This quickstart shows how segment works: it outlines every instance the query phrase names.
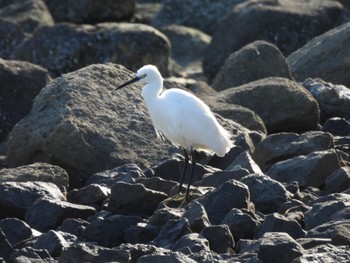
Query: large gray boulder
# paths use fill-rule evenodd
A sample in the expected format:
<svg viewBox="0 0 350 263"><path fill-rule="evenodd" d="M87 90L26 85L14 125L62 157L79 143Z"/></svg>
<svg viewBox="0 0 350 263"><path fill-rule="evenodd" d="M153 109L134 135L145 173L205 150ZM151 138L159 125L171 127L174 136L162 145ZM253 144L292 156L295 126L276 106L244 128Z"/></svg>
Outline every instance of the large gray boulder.
<svg viewBox="0 0 350 263"><path fill-rule="evenodd" d="M83 24L81 23L92 24L107 21L114 21L127 20L131 18L135 11L136 1L134 0L130 0L126 1L122 0L102 0L98 1L94 0L70 0L66 1L54 0L44 0L52 15L56 23L57 22L69 22L77 24Z"/></svg>
<svg viewBox="0 0 350 263"><path fill-rule="evenodd" d="M317 77L336 84L342 84L349 87L350 85L350 75L348 74L350 69L350 60L349 62L350 50L349 42L350 34L350 23L346 23L323 34L313 39L305 45L288 56L287 60L290 65L293 77L299 81L303 81L307 78L312 77Z"/></svg>
<svg viewBox="0 0 350 263"><path fill-rule="evenodd" d="M251 0L235 6L219 23L216 29L211 42L207 49L203 65L205 74L211 81L217 73L227 57L247 44L257 40L264 40L274 44L286 55L301 47L314 37L319 35L334 27L338 22L339 17L346 11L337 1L323 0L313 0L309 1L299 0L291 1L287 0L277 1L267 0L259 1Z"/></svg>
<svg viewBox="0 0 350 263"><path fill-rule="evenodd" d="M130 69L135 70L146 64L153 64L157 66L164 76L168 73L168 61L170 54L170 45L168 39L160 32L151 26L139 24L123 23L102 23L94 26L88 25L58 24L54 26L41 27L19 47L13 55L14 59L25 60L40 65L48 69L53 76L59 76L63 73L70 72L91 64L111 62L121 64Z"/></svg>
<svg viewBox="0 0 350 263"><path fill-rule="evenodd" d="M230 55L227 59L212 83L212 86L215 90L220 91L232 87L239 86L246 83L268 77L282 77L292 79L292 78L288 64L285 58L281 52L276 46L265 41L256 41L247 45Z"/></svg>
<svg viewBox="0 0 350 263"><path fill-rule="evenodd" d="M168 154L175 149L169 150L169 144L158 141L141 96L140 84L115 92L114 88L126 80L131 78L135 75L123 67L111 64L103 65L96 64L57 78L42 90L36 98L31 112L14 127L9 137L7 158L7 162L10 167L14 167L39 161L55 164L60 166L68 172L73 185L95 173L116 167L126 163L134 162L145 168Z"/></svg>
<svg viewBox="0 0 350 263"><path fill-rule="evenodd" d="M237 104L250 109L260 116L264 122L269 133L284 131L289 131L300 132L316 128L319 120L319 110L317 102L308 91L299 84L288 79L276 77L271 77L248 83L237 87L227 89L219 93L215 97L215 101L228 103Z"/></svg>

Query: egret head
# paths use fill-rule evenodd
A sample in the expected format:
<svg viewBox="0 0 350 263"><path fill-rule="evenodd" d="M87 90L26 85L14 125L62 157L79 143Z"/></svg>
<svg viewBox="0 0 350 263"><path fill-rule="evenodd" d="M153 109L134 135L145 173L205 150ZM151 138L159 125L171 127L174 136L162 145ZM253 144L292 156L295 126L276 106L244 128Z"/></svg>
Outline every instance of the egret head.
<svg viewBox="0 0 350 263"><path fill-rule="evenodd" d="M162 79L161 75L156 67L152 65L145 65L137 71L136 76L136 77L130 80L116 88L116 89L120 89L126 86L135 82L139 81L146 84L154 82Z"/></svg>

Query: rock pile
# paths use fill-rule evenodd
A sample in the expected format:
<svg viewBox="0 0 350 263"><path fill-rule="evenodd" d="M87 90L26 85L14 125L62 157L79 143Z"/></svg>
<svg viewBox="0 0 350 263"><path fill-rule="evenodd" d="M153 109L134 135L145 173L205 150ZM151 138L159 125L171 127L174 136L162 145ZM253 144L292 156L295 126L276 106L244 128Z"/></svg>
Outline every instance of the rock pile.
<svg viewBox="0 0 350 263"><path fill-rule="evenodd" d="M324 0L296 1L246 0L209 1L197 0L81 1L17 0L0 3L0 150L0 261L13 262L263 262L350 262L350 130L349 51L350 13L347 1ZM166 78L165 87L190 90L207 102L221 123L232 132L235 145L225 157L199 155L189 202L183 204L167 199L177 193L184 157L168 142L157 141L150 118L140 95L141 85L135 84L120 92L114 88L134 76L133 71L145 64L155 64Z"/></svg>

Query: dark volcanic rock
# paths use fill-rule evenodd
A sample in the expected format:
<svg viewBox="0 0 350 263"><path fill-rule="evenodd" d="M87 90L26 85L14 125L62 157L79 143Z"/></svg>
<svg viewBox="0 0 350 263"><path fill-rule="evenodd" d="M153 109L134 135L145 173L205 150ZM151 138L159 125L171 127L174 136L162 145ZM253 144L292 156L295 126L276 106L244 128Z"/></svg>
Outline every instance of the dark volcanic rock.
<svg viewBox="0 0 350 263"><path fill-rule="evenodd" d="M47 250L40 249L36 249L29 247L25 247L27 248L18 249L14 249L10 256L9 261L12 262L53 262L54 260L47 251Z"/></svg>
<svg viewBox="0 0 350 263"><path fill-rule="evenodd" d="M345 190L350 188L350 167L346 166L335 171L330 175L326 178L325 185L325 189L330 192L341 192Z"/></svg>
<svg viewBox="0 0 350 263"><path fill-rule="evenodd" d="M60 24L50 27L42 27L34 32L32 37L28 38L14 54L14 58L16 59L29 61L47 68L52 75L57 77L64 73L70 72L91 64L111 62L121 64L130 69L135 70L146 64L153 64L157 66L164 76L168 74L168 60L170 53L170 45L167 38L156 29L147 25L126 23L103 23L93 26L87 25Z"/></svg>
<svg viewBox="0 0 350 263"><path fill-rule="evenodd" d="M58 187L55 184L46 182L2 182L0 185L0 218L12 217L16 217L23 218L28 208L37 200L42 197L51 198L58 202L65 199L65 198Z"/></svg>
<svg viewBox="0 0 350 263"><path fill-rule="evenodd" d="M9 59L12 53L15 49L23 40L25 36L20 26L15 23L6 20L0 19L0 57L5 59Z"/></svg>
<svg viewBox="0 0 350 263"><path fill-rule="evenodd" d="M235 243L232 235L228 226L226 225L217 225L215 226L209 226L202 229L201 234L202 235L209 241L210 250L211 250L219 254L226 253L230 253L233 249L235 247Z"/></svg>
<svg viewBox="0 0 350 263"><path fill-rule="evenodd" d="M58 257L63 249L64 248L68 248L69 244L59 232L52 230L50 230L46 233L41 235L38 239L33 246L34 249L44 249L48 251L52 257Z"/></svg>
<svg viewBox="0 0 350 263"><path fill-rule="evenodd" d="M348 40L350 36L350 23L346 23L323 34L313 39L304 46L290 54L287 59L291 69L293 77L299 81L303 81L307 78L319 78L333 83L347 85L345 86L350 86L350 78L348 73L350 66L348 59L350 52L350 48L348 44ZM327 59L327 63L323 62Z"/></svg>
<svg viewBox="0 0 350 263"><path fill-rule="evenodd" d="M110 190L106 187L95 184L91 184L87 186L79 189L75 189L67 193L67 197L68 201L73 203L87 205L95 204L99 204L103 201L107 199L110 193Z"/></svg>
<svg viewBox="0 0 350 263"><path fill-rule="evenodd" d="M250 82L264 78L271 77L282 77L292 79L288 64L285 58L278 48L272 44L264 41L256 41L247 45L229 56L213 81L212 86L215 90L220 91L231 87L235 87Z"/></svg>
<svg viewBox="0 0 350 263"><path fill-rule="evenodd" d="M305 1L300 0L296 1L245 1L230 11L219 23L214 34L211 42L207 49L203 65L206 76L211 80L217 73L227 57L233 52L236 51L245 45L256 40L264 40L274 44L286 55L300 47L314 37L323 33L335 26L341 13L345 13L345 9L336 1L319 0Z"/></svg>
<svg viewBox="0 0 350 263"><path fill-rule="evenodd" d="M190 234L183 235L180 239L175 242L172 248L172 250L183 252L184 254L197 253L195 252L205 251L209 251L209 242L205 237L200 234L196 233L188 233ZM189 251L190 253L186 253L186 251Z"/></svg>
<svg viewBox="0 0 350 263"><path fill-rule="evenodd" d="M0 170L0 182L31 182L33 181L48 182L56 184L59 187L64 187L67 189L69 186L69 178L67 172L61 168L57 166L44 163L35 163L28 165L21 166L14 168L5 168Z"/></svg>
<svg viewBox="0 0 350 263"><path fill-rule="evenodd" d="M70 1L50 0L44 0L52 15L56 23L61 22L69 22L77 24L83 24L81 23L92 24L106 21L114 21L127 20L131 18L135 11L136 1L134 0L125 1L121 0L109 0L105 1L87 0L74 0Z"/></svg>
<svg viewBox="0 0 350 263"><path fill-rule="evenodd" d="M260 143L256 147L252 155L253 158L258 165L259 165L263 172L267 171L272 165L278 162L300 155L306 155L311 153L317 151L327 150L334 147L333 138L331 134L323 132L317 131L312 131L301 134L291 133L284 133L272 134L267 137Z"/></svg>
<svg viewBox="0 0 350 263"><path fill-rule="evenodd" d="M204 196L202 203L204 207L208 214L209 219L212 224L219 224L228 212L233 208L250 208L250 194L247 186L239 181L233 180L229 180L223 184L217 189L210 193Z"/></svg>
<svg viewBox="0 0 350 263"><path fill-rule="evenodd" d="M24 240L25 240L39 234L32 230L28 224L16 218L5 218L7 219L2 219L0 222L0 228L3 232L12 247Z"/></svg>
<svg viewBox="0 0 350 263"><path fill-rule="evenodd" d="M324 244L326 245L320 245L313 248L307 250L305 254L293 260L293 263L315 262L348 262L350 259L350 253L348 247L344 246L335 246L328 244Z"/></svg>
<svg viewBox="0 0 350 263"><path fill-rule="evenodd" d="M276 77L270 77L225 90L219 93L215 98L216 101L237 104L250 109L260 116L263 120L269 133L284 131L297 132L301 132L316 128L319 121L319 111L317 102L307 90L299 84L288 79Z"/></svg>
<svg viewBox="0 0 350 263"><path fill-rule="evenodd" d="M0 130L0 142L4 139L15 124L26 115L28 114L32 106L35 97L43 87L45 87L51 80L46 69L28 62L20 61L6 60L0 59L0 80L2 87L0 93L0 115L1 119Z"/></svg>
<svg viewBox="0 0 350 263"><path fill-rule="evenodd" d="M167 198L167 194L158 191L154 191L146 188L141 184L131 184L122 182L118 182L111 187L111 193L108 205L108 210L120 214L125 214L127 215L132 214L151 215L155 210L160 202Z"/></svg>
<svg viewBox="0 0 350 263"><path fill-rule="evenodd" d="M191 230L198 233L202 231L203 228L211 226L207 213L203 206L198 202L196 201L192 201L188 206L186 211L183 216L184 217L188 219Z"/></svg>
<svg viewBox="0 0 350 263"><path fill-rule="evenodd" d="M156 136L144 104L140 95L140 89L135 86L117 93L113 88L135 75L123 67L109 64L106 65L93 65L72 73L68 74L56 79L43 89L35 99L31 113L19 122L12 131L8 144L7 163L9 167L13 167L37 161L57 164L68 172L70 176L71 187L78 186L92 174L116 167L133 161L143 166L148 166L151 162L165 156L175 149L166 144L156 140Z"/></svg>
<svg viewBox="0 0 350 263"><path fill-rule="evenodd" d="M57 228L66 218L75 218L75 217L84 219L95 214L96 211L94 207L89 206L73 204L65 201L56 200L52 199L39 199L31 206L27 209L25 216L25 221L32 227L40 231L47 231L51 229Z"/></svg>
<svg viewBox="0 0 350 263"><path fill-rule="evenodd" d="M38 28L44 26L49 26L54 24L53 19L43 0L15 0L13 1L3 1L0 4L0 17L15 23L19 25L24 31L28 33L32 33Z"/></svg>
<svg viewBox="0 0 350 263"><path fill-rule="evenodd" d="M322 131L331 133L332 135L337 136L348 136L350 133L350 122L344 118L334 117L331 118L326 120L322 127Z"/></svg>
<svg viewBox="0 0 350 263"><path fill-rule="evenodd" d="M4 234L2 230L0 228L0 248L1 246L0 255L0 259L6 259L10 256L11 250L12 250L11 245Z"/></svg>
<svg viewBox="0 0 350 263"><path fill-rule="evenodd" d="M301 187L311 186L315 187L319 187L323 185L327 177L340 168L340 166L337 154L334 149L329 149L331 150L313 152L305 156L304 155L295 157L284 161L279 162L274 165L268 170L266 174L272 178L278 181L286 183L290 183L294 181L297 181Z"/></svg>

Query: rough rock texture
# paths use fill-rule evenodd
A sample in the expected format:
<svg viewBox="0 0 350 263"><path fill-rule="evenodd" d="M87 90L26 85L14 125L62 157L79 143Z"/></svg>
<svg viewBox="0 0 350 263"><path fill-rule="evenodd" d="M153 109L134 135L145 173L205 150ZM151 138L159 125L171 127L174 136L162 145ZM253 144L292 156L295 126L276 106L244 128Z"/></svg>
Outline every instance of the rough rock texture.
<svg viewBox="0 0 350 263"><path fill-rule="evenodd" d="M170 53L170 45L167 38L157 30L147 25L126 23L102 23L94 26L88 25L60 24L49 27L41 27L17 49L13 57L16 59L29 61L47 68L53 76L59 76L64 73L70 72L94 63L102 63L111 62L122 64L126 67L135 71L142 66L146 64L155 64L164 75L168 75L168 60Z"/></svg>
<svg viewBox="0 0 350 263"><path fill-rule="evenodd" d="M216 96L215 101L237 104L250 109L260 116L263 120L267 128L268 132L295 131L299 132L311 129L315 129L319 120L319 111L318 104L309 92L304 89L301 85L293 81L284 78L272 77L256 81L233 88L228 89L221 92Z"/></svg>
<svg viewBox="0 0 350 263"><path fill-rule="evenodd" d="M20 26L15 23L6 20L0 19L0 54L1 58L8 59L9 59L11 54L15 49L23 40L25 36L23 31Z"/></svg>
<svg viewBox="0 0 350 263"><path fill-rule="evenodd" d="M271 77L280 77L292 79L289 67L285 58L279 49L275 46L265 41L256 41L245 46L232 54L226 59L224 64L213 81L212 86L215 90L220 91L231 87L235 87L250 82L264 78Z"/></svg>
<svg viewBox="0 0 350 263"><path fill-rule="evenodd" d="M350 55L350 48L348 44L348 40L350 35L350 23L346 23L323 34L313 39L304 46L289 55L287 59L291 69L293 77L299 81L303 81L307 78L311 77L315 78L317 77L330 82L350 86L350 78L348 72L350 67L350 63L348 59ZM326 64L322 63L325 59L328 60Z"/></svg>
<svg viewBox="0 0 350 263"><path fill-rule="evenodd" d="M222 19L218 25L214 34L210 45L208 46L203 65L205 75L211 80L217 73L227 57L233 52L238 50L245 45L256 40L264 40L273 43L281 50L283 54L287 55L305 44L314 37L322 34L336 25L341 14L345 13L345 9L336 1L320 0L305 1L301 0L293 1L273 1L269 0L263 1L256 1L247 1L237 6Z"/></svg>
<svg viewBox="0 0 350 263"><path fill-rule="evenodd" d="M72 73L68 74L56 79L43 89L36 98L31 112L12 130L8 146L7 162L10 168L28 163L39 161L56 164L64 168L70 175L70 179L73 185L87 178L94 173L115 167L134 160L145 166L157 159L168 154L169 147L162 144L157 140L146 109L141 99L139 88L131 88L116 92L113 88L134 75L122 67L110 65L93 65Z"/></svg>
<svg viewBox="0 0 350 263"><path fill-rule="evenodd" d="M100 22L111 21L115 21L126 20L131 18L135 11L136 1L134 0L125 1L121 0L111 0L105 1L87 0L89 1L84 0L76 1L44 0L54 19L56 23L63 22L69 22L77 24L94 24Z"/></svg>
<svg viewBox="0 0 350 263"><path fill-rule="evenodd" d="M0 142L5 138L14 125L30 111L34 99L41 89L47 85L51 80L46 69L28 62L20 61L6 60L0 59L0 80L1 84L0 99L0 117L1 121L0 128Z"/></svg>

